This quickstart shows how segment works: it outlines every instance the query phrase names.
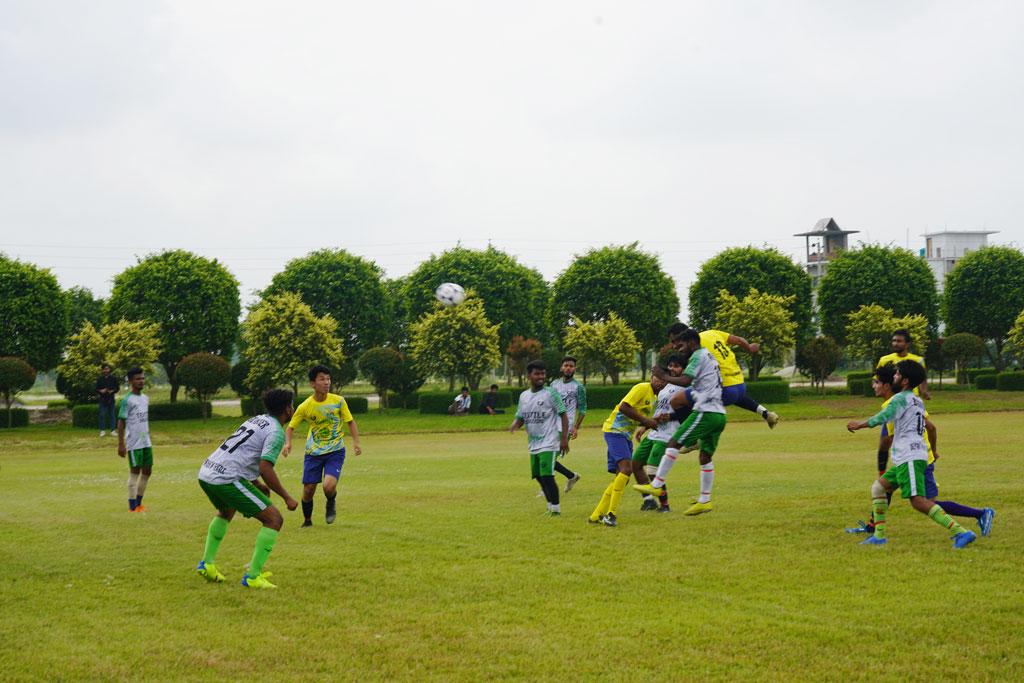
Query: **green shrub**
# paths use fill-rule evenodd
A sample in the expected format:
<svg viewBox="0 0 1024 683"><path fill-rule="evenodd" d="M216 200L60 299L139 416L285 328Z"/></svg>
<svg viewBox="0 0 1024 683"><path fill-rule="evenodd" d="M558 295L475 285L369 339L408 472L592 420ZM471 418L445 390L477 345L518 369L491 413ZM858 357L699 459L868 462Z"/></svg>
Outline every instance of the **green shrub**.
<svg viewBox="0 0 1024 683"><path fill-rule="evenodd" d="M241 412L243 417L250 417L261 414L266 409L261 398L241 397L240 402Z"/></svg>
<svg viewBox="0 0 1024 683"><path fill-rule="evenodd" d="M10 412L11 428L24 427L29 424L29 410L18 408L12 408ZM0 428L8 428L8 418L6 410L0 406Z"/></svg>
<svg viewBox="0 0 1024 683"><path fill-rule="evenodd" d="M369 403L367 398L362 396L353 396L349 397L344 397L350 411L353 415L358 414L364 414L368 412L368 407Z"/></svg>
<svg viewBox="0 0 1024 683"><path fill-rule="evenodd" d="M419 394L415 392L407 394L401 394L389 392L389 405L391 408L406 409L418 409L419 405Z"/></svg>
<svg viewBox="0 0 1024 683"><path fill-rule="evenodd" d="M161 421L199 419L203 418L203 405L197 401L183 401L174 403L150 403L148 415L150 421ZM72 423L74 427L93 428L98 424L98 415L99 407L95 404L75 405L72 409ZM206 410L210 411L210 405L206 403Z"/></svg>
<svg viewBox="0 0 1024 683"><path fill-rule="evenodd" d="M1000 391L1024 391L1024 372L1006 372L1000 373L997 377L997 381L996 388Z"/></svg>
<svg viewBox="0 0 1024 683"><path fill-rule="evenodd" d="M749 378L745 378L745 383L758 382L780 382L785 381L784 377L773 375L760 375L757 380L750 380Z"/></svg>
<svg viewBox="0 0 1024 683"><path fill-rule="evenodd" d="M984 367L982 368L967 368L965 371L969 383L974 384L978 376L985 375L994 375L999 373L994 367Z"/></svg>
<svg viewBox="0 0 1024 683"><path fill-rule="evenodd" d="M588 410L599 409L612 409L619 405L619 404L629 391L633 385L587 385L587 400Z"/></svg>
<svg viewBox="0 0 1024 683"><path fill-rule="evenodd" d="M449 392L419 392L417 406L421 413L434 414L446 414L457 392ZM499 389L495 407L501 409L508 409L515 405L522 389ZM470 392L471 400L470 413L477 413L482 402L485 391Z"/></svg>
<svg viewBox="0 0 1024 683"><path fill-rule="evenodd" d="M997 388L997 379L998 375L994 372L990 373L974 375L973 383L977 389L981 389L988 390Z"/></svg>
<svg viewBox="0 0 1024 683"><path fill-rule="evenodd" d="M60 400L48 401L46 405L47 409L57 409L70 408L72 405L71 401L66 400Z"/></svg>
<svg viewBox="0 0 1024 683"><path fill-rule="evenodd" d="M870 378L847 380L848 387L850 395L874 397L874 392L872 386L872 382Z"/></svg>
<svg viewBox="0 0 1024 683"><path fill-rule="evenodd" d="M846 378L847 386L850 394L855 395L863 395L863 381L868 379L868 387L870 391L870 380L873 375L873 371L854 371L849 373Z"/></svg>
<svg viewBox="0 0 1024 683"><path fill-rule="evenodd" d="M788 403L790 400L790 388L788 383L777 381L759 381L746 383L746 394L759 403L764 404L769 404Z"/></svg>

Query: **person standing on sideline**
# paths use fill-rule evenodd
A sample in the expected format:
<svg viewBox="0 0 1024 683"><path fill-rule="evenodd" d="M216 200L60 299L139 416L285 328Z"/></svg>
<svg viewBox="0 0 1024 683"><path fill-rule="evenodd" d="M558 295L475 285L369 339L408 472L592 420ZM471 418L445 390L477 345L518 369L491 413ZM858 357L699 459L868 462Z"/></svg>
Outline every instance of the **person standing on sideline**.
<svg viewBox="0 0 1024 683"><path fill-rule="evenodd" d="M119 382L112 375L110 365L105 363L101 367L101 376L97 379L95 390L98 395L100 437L105 436L108 430L112 436L116 430L116 405L115 395L119 390Z"/></svg>

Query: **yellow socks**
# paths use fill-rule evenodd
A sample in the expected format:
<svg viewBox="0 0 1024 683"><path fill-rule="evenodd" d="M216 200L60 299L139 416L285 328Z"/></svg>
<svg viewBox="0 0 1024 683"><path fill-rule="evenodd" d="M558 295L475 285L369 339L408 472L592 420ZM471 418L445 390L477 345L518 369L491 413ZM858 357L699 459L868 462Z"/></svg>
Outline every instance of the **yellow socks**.
<svg viewBox="0 0 1024 683"><path fill-rule="evenodd" d="M610 506L613 493L614 481L606 487L606 488L599 503L590 516L591 521L597 521L608 512Z"/></svg>
<svg viewBox="0 0 1024 683"><path fill-rule="evenodd" d="M623 493L630 479L629 475L618 473L610 486L611 490L610 501L608 508L608 513L612 514L616 514L617 509L623 495Z"/></svg>

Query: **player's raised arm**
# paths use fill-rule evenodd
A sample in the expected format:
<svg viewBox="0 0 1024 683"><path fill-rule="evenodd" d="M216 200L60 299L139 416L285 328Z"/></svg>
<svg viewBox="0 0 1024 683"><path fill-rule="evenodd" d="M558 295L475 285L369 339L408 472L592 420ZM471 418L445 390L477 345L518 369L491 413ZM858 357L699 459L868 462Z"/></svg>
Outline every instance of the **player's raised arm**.
<svg viewBox="0 0 1024 683"><path fill-rule="evenodd" d="M739 346L747 352L751 354L758 354L760 349L759 343L750 343L745 338L737 336L738 335L729 334L727 341L728 344L734 346Z"/></svg>

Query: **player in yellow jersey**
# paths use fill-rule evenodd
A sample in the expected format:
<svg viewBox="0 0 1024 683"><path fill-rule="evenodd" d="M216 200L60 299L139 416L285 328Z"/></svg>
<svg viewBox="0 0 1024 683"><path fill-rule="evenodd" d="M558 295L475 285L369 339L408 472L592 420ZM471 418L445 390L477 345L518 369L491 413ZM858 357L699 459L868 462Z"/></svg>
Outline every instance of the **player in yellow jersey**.
<svg viewBox="0 0 1024 683"><path fill-rule="evenodd" d="M709 351L718 363L722 377L722 397L724 405L735 405L755 413L762 417L771 429L780 421L778 414L759 404L747 395L742 371L730 346L739 346L749 353L754 354L759 353L759 344L749 342L741 337L717 330L708 330L699 333L701 346ZM669 343L678 351L682 351L681 336L689 328L685 323L677 322L668 329ZM658 377L669 383L678 384L680 379L670 377L665 373L659 373ZM681 414L678 419L685 419Z"/></svg>
<svg viewBox="0 0 1024 683"><path fill-rule="evenodd" d="M921 356L909 352L909 348L912 342L911 333L906 329L896 329L891 336L891 347L893 352L880 357L877 363L876 369L888 364L896 365L900 360L914 360L926 369L925 359ZM913 392L926 400L930 400L931 396L928 388L927 379Z"/></svg>

